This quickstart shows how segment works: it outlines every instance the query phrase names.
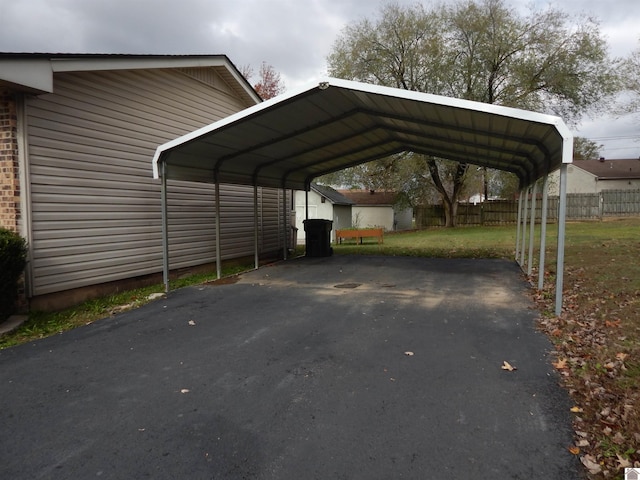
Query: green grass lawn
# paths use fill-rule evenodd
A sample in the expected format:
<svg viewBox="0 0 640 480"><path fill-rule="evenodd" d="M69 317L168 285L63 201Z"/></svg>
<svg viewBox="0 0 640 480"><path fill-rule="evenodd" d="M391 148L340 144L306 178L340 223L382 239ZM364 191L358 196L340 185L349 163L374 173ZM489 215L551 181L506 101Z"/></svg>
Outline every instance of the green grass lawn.
<svg viewBox="0 0 640 480"><path fill-rule="evenodd" d="M389 233L385 234L383 244L378 244L375 238L365 238L361 246L352 241L334 246L334 253L339 254L373 254L403 256L412 256L450 258L512 258L514 254L516 233L515 226L497 226L493 227L462 227L453 229L439 228L409 232Z"/></svg>

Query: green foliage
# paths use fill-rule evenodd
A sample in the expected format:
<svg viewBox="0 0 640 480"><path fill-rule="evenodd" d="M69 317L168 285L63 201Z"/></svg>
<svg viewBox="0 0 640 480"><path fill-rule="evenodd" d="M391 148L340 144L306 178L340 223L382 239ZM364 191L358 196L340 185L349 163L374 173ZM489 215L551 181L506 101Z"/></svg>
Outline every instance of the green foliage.
<svg viewBox="0 0 640 480"><path fill-rule="evenodd" d="M0 228L0 322L9 317L14 312L14 308L17 292L17 283L24 269L26 261L27 249L25 240L16 233L4 228Z"/></svg>
<svg viewBox="0 0 640 480"><path fill-rule="evenodd" d="M573 160L589 160L598 159L600 156L600 149L602 146L593 141L586 138L577 136L574 139Z"/></svg>
<svg viewBox="0 0 640 480"><path fill-rule="evenodd" d="M534 10L524 18L501 0L468 0L427 10L420 5L411 6L385 5L375 20L365 19L344 29L334 44L328 59L329 73L333 76L417 91L558 114L571 123L593 109L606 106L607 96L617 92L618 85L614 62L608 58L606 42L600 33L598 23L590 18L574 18L557 9Z"/></svg>
<svg viewBox="0 0 640 480"><path fill-rule="evenodd" d="M621 64L621 75L622 87L627 94L616 106L616 113L621 114L635 114L637 119L640 111L640 38L639 45Z"/></svg>
<svg viewBox="0 0 640 480"><path fill-rule="evenodd" d="M556 8L532 11L525 17L501 0L461 0L453 4L425 7L421 5L403 6L394 3L384 4L376 18L362 20L346 27L335 42L328 58L328 71L331 76L370 83L559 115L570 124L576 124L584 114L600 111L607 107L609 99L619 88L615 62L609 59L605 40L596 21L586 17L571 17ZM431 158L411 161L416 169L395 183L423 187L421 193L413 192L412 198L431 197L435 187L444 205L453 210L459 195L465 195L464 183L473 180L466 169L454 168L452 176L438 159L434 168L425 168ZM389 182L380 172L392 172L394 167L386 159L368 164L365 168L372 173L361 172L355 177Z"/></svg>

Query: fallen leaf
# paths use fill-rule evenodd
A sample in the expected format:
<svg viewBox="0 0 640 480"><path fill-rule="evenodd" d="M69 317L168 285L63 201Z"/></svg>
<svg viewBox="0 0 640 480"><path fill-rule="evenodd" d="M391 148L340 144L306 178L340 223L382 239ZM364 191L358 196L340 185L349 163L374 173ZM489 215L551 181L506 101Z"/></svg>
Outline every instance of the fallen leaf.
<svg viewBox="0 0 640 480"><path fill-rule="evenodd" d="M620 352L616 354L616 358L621 361L624 361L628 356L628 354Z"/></svg>
<svg viewBox="0 0 640 480"><path fill-rule="evenodd" d="M575 444L579 447L586 447L590 445L589 441L585 439L581 439Z"/></svg>
<svg viewBox="0 0 640 480"><path fill-rule="evenodd" d="M623 435L619 432L618 432L612 437L612 441L616 444L619 445L623 445L626 441Z"/></svg>
<svg viewBox="0 0 640 480"><path fill-rule="evenodd" d="M184 394L186 393L188 393L191 391L188 389L184 388L179 391Z"/></svg>
<svg viewBox="0 0 640 480"><path fill-rule="evenodd" d="M188 325L193 326L197 325L196 324L194 320L189 320L188 323Z"/></svg>
<svg viewBox="0 0 640 480"><path fill-rule="evenodd" d="M583 409L582 408L578 406L573 406L575 407L571 407L570 411L574 413L582 413L583 411Z"/></svg>
<svg viewBox="0 0 640 480"><path fill-rule="evenodd" d="M605 320L605 326L608 327L613 328L622 326L621 325L621 320L618 319L613 321Z"/></svg>
<svg viewBox="0 0 640 480"><path fill-rule="evenodd" d="M633 467L632 466L632 463L628 460L623 457L619 454L615 454L617 455L618 462L618 466L620 469Z"/></svg>
<svg viewBox="0 0 640 480"><path fill-rule="evenodd" d="M511 371L517 370L517 368L511 365L506 361L504 361L502 367L500 367L504 370Z"/></svg>
<svg viewBox="0 0 640 480"><path fill-rule="evenodd" d="M561 358L563 359L560 359L556 362L552 362L552 364L557 370L565 369L569 368L567 364L567 361L569 361L565 358Z"/></svg>
<svg viewBox="0 0 640 480"><path fill-rule="evenodd" d="M407 351L403 353L407 356L413 356L414 354L415 353L411 351Z"/></svg>
<svg viewBox="0 0 640 480"><path fill-rule="evenodd" d="M597 462L595 458L591 455L586 455L582 457L581 456L581 461L585 467L589 470L589 472L593 475L600 473L602 469L600 465Z"/></svg>
<svg viewBox="0 0 640 480"><path fill-rule="evenodd" d="M578 455L580 452L580 448L576 447L577 446L573 446L568 448L569 452L573 454L574 455Z"/></svg>

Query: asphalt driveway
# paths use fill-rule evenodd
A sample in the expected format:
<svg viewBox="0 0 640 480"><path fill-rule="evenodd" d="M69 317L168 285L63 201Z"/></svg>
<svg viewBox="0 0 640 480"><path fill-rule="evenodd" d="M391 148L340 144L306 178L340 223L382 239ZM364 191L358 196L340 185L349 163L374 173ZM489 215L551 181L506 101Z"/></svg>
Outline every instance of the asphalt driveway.
<svg viewBox="0 0 640 480"><path fill-rule="evenodd" d="M455 479L581 479L579 461L566 450L571 445L570 404L549 361L550 344L535 328L536 313L527 295L527 287L516 264L500 260L451 260L386 257L337 256L317 259L300 258L241 275L237 282L186 288L145 306L51 338L0 351L0 478L13 479ZM504 360L518 370L502 370Z"/></svg>

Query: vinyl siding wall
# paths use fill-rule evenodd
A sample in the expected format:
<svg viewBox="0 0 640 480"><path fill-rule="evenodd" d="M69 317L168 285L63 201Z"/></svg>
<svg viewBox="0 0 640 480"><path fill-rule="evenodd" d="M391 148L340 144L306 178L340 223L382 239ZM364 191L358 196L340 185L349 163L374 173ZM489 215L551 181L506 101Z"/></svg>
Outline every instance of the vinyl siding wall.
<svg viewBox="0 0 640 480"><path fill-rule="evenodd" d="M160 183L152 179L151 159L158 145L245 108L211 68L205 72L164 70L110 71L55 74L54 93L31 98L27 102L28 161L30 166L31 240L33 254L30 265L31 294L35 296L158 272L162 268ZM215 261L215 188L208 184L169 181L168 185L169 229L171 268L187 267ZM221 189L221 247L223 260L253 254L253 187L223 185ZM260 251L275 251L282 247L281 190L260 189Z"/></svg>
<svg viewBox="0 0 640 480"><path fill-rule="evenodd" d="M394 231L394 214L392 206L362 206L354 205L352 208L352 223L360 228L377 227L381 227L388 231Z"/></svg>
<svg viewBox="0 0 640 480"><path fill-rule="evenodd" d="M567 194L595 194L609 190L630 190L640 188L640 180L631 178L617 179L598 179L595 175L580 168L577 160L574 165L568 165L567 184ZM559 189L559 171L557 170L550 174L549 189L549 195L558 195Z"/></svg>

